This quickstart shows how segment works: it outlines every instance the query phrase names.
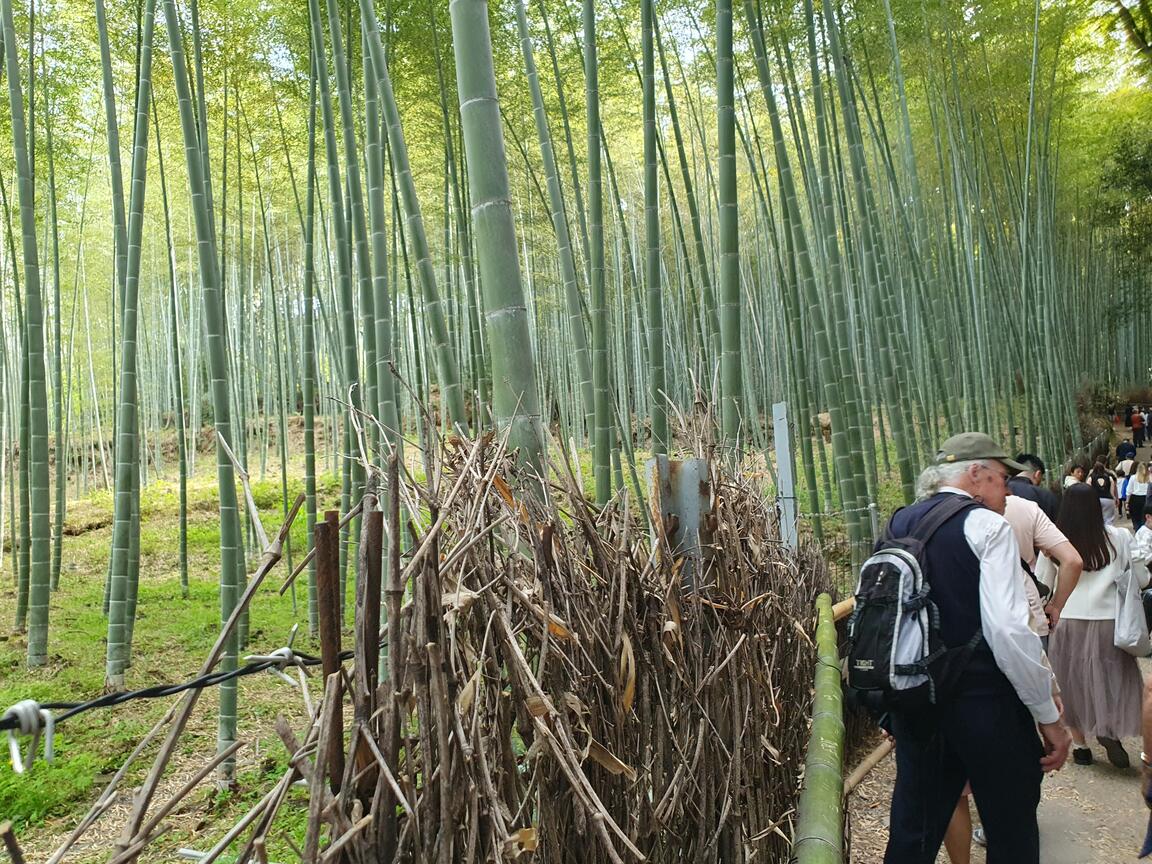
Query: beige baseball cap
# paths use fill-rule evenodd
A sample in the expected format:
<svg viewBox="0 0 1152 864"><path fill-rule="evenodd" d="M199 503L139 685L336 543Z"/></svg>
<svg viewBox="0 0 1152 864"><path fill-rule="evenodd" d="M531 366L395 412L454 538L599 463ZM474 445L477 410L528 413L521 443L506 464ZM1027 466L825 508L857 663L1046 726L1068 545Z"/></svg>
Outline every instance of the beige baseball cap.
<svg viewBox="0 0 1152 864"><path fill-rule="evenodd" d="M1025 471L1026 467L1011 459L1003 448L989 436L980 432L965 432L953 436L944 441L936 455L934 464L948 464L956 462L976 460L990 460L999 462L1013 474Z"/></svg>

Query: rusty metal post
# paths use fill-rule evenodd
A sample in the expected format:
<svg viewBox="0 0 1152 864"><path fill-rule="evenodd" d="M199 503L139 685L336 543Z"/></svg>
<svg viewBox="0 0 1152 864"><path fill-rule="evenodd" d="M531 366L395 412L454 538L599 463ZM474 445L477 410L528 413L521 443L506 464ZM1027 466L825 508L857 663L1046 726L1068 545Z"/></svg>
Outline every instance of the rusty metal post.
<svg viewBox="0 0 1152 864"><path fill-rule="evenodd" d="M379 640L382 580L383 528L383 513L377 509L375 495L367 495L364 500L365 505L362 520L361 540L356 588L355 633L355 682L356 686L355 715L357 720L366 723L374 711L376 692L379 682L379 667L380 651Z"/></svg>

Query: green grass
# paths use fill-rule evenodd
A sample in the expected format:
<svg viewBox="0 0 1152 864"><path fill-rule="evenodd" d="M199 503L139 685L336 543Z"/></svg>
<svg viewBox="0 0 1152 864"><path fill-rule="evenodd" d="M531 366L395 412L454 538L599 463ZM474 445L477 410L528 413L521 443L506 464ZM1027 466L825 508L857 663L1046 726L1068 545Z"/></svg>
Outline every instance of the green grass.
<svg viewBox="0 0 1152 864"><path fill-rule="evenodd" d="M186 680L196 675L219 630L218 582L219 528L212 459L201 459L202 472L189 483L189 596L183 598L179 582L177 542L178 495L175 481L155 482L142 491L139 600L128 689ZM69 502L60 586L51 601L50 662L44 669L28 670L25 665L26 641L21 633L0 634L0 710L28 697L39 702L82 702L103 694L107 620L101 611L111 535L112 495L102 491ZM55 741L56 757L51 765L38 758L28 773L18 776L8 767L0 769L0 815L11 820L30 860L44 857L62 840L143 736L175 700L139 700L121 706L82 713L59 724ZM276 712L283 712L299 731L304 723L299 692L269 674L249 677L240 682L240 738L256 740L240 752L235 789L220 793L207 781L186 802L172 819L174 826L144 857L169 860L177 844L204 849L264 793L287 766L287 755L271 728ZM295 646L317 654L320 647L307 636L306 582L300 580L296 613L289 595L277 592L288 571L282 562L258 592L251 606L249 652L265 652L284 645L293 622L302 624ZM186 776L210 758L215 748L215 697L208 691L180 745L175 772ZM270 476L251 485L269 535L281 524L280 481ZM14 621L15 584L8 555L0 573L0 620ZM325 475L319 483L320 508L337 506L339 478ZM303 841L303 809L293 805L284 809L283 828ZM140 782L154 751L149 751L121 786L129 790ZM293 527L292 544L299 553L305 548L305 518L302 512ZM110 841L120 826L111 824L93 829L100 839ZM290 498L303 490L302 470L289 483ZM106 860L107 844L102 852L81 853L75 860ZM269 854L289 857L287 845Z"/></svg>

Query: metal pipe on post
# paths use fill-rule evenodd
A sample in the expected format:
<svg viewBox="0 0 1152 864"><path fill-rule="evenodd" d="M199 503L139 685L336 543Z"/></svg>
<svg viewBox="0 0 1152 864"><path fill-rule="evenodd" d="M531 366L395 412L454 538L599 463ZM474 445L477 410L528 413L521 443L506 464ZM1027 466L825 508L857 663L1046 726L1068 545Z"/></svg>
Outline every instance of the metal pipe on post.
<svg viewBox="0 0 1152 864"><path fill-rule="evenodd" d="M794 478L794 466L791 448L791 436L786 402L773 403L773 430L777 461L777 499L780 510L780 536L785 547L791 550L796 550L798 543L797 509Z"/></svg>
<svg viewBox="0 0 1152 864"><path fill-rule="evenodd" d="M712 487L709 463L705 459L671 460L665 455L658 455L647 462L647 480L649 491L649 502L654 543L669 550L676 557L684 556L684 563L680 573L683 586L693 588L704 567L706 554L711 542L714 523Z"/></svg>

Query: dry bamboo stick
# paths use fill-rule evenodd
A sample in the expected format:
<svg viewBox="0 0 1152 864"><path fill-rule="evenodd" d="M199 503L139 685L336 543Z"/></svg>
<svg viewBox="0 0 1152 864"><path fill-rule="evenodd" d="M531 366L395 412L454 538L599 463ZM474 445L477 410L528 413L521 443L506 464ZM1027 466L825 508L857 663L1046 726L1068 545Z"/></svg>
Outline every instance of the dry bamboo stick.
<svg viewBox="0 0 1152 864"><path fill-rule="evenodd" d="M117 852L126 851L132 837L136 835L160 780L197 702L201 691L194 688L185 696L167 737L145 781L135 799L133 810L117 845ZM275 540L265 550L260 564L223 627L201 670L201 674L207 674L217 663L229 636L266 576L280 560L283 544L295 519L304 503L305 497L302 493L297 498L289 512Z"/></svg>
<svg viewBox="0 0 1152 864"><path fill-rule="evenodd" d="M885 740L866 756L856 768L845 778L843 792L844 796L850 795L859 784L865 779L868 774L893 752L895 746L893 740Z"/></svg>
<svg viewBox="0 0 1152 864"><path fill-rule="evenodd" d="M335 860L344 847L372 823L374 817L370 814L363 817L331 844L320 857L322 864Z"/></svg>
<svg viewBox="0 0 1152 864"><path fill-rule="evenodd" d="M833 619L836 623L851 614L855 608L855 597L853 596L838 602L833 606Z"/></svg>
<svg viewBox="0 0 1152 864"><path fill-rule="evenodd" d="M236 741L223 751L217 754L183 785L143 826L132 839L132 845L142 841L147 842L151 834L168 814L201 782L222 762L233 755L246 744L242 741ZM115 858L108 864L115 864L119 859Z"/></svg>

